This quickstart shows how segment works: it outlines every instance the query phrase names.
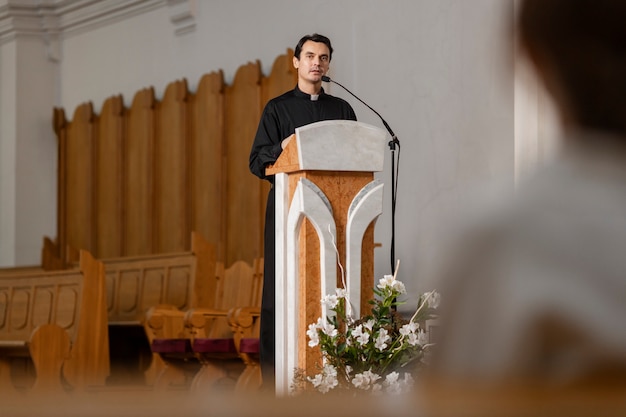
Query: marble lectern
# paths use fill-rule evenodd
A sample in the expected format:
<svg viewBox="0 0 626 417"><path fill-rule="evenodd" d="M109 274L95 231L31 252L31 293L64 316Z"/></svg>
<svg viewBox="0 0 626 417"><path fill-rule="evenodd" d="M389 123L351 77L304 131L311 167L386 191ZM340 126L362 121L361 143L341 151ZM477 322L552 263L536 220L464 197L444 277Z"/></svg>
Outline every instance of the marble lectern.
<svg viewBox="0 0 626 417"><path fill-rule="evenodd" d="M374 172L383 171L386 134L383 130L360 122L339 120L317 122L298 128L274 165L267 168L266 173L275 175L276 217L276 393L283 396L290 392L296 369L303 370L309 377L319 372L316 364L322 364L319 347L309 348L306 333L308 326L329 313L320 301L325 294L335 294L336 288L347 288L354 318L360 316L362 308L369 308L367 302L371 299L374 282L374 222L382 212L383 200L383 183L374 179Z"/></svg>

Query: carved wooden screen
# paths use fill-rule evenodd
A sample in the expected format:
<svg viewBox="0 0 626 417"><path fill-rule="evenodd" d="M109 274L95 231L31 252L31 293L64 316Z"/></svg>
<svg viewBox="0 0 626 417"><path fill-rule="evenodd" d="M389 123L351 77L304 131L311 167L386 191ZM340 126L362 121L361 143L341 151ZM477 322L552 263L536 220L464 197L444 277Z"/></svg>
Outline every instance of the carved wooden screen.
<svg viewBox="0 0 626 417"><path fill-rule="evenodd" d="M58 235L54 244L46 239L42 258L44 267L57 267L71 261L77 249L89 249L98 259L190 250L190 231L197 231L218 249L218 259L228 266L239 259L250 263L263 256L263 232L265 201L269 185L250 174L248 167L248 157L261 112L267 100L294 87L298 77L291 63L293 52L288 49L286 54L277 58L269 77L262 76L259 62L243 65L237 72L232 85L226 85L221 71L203 75L195 92L190 92L186 80L177 80L167 85L162 99L156 99L153 87L141 90L134 95L130 107L125 107L122 96L112 96L104 102L100 114L95 114L91 102L77 106L71 121L66 120L64 109L54 109L54 127L59 140Z"/></svg>

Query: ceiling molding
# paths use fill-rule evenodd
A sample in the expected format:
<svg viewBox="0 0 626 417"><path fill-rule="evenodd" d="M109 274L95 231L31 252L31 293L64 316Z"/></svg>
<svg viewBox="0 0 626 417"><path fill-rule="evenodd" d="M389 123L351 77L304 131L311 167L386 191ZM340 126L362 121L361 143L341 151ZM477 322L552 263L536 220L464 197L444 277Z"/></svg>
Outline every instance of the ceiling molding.
<svg viewBox="0 0 626 417"><path fill-rule="evenodd" d="M22 36L64 37L114 23L136 15L162 7L168 7L171 22L176 35L181 35L195 30L195 24L196 4L195 0L0 0L0 43Z"/></svg>
<svg viewBox="0 0 626 417"><path fill-rule="evenodd" d="M175 34L178 35L189 33L195 30L195 18L196 10L195 0L167 0L170 12L170 20L175 27Z"/></svg>

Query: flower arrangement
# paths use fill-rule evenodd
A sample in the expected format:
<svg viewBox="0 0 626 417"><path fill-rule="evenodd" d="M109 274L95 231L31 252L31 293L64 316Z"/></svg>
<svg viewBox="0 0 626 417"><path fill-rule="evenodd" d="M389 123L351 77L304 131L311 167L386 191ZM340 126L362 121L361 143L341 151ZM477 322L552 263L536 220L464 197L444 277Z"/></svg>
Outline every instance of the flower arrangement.
<svg viewBox="0 0 626 417"><path fill-rule="evenodd" d="M375 300L370 300L371 313L355 320L351 315L349 301L345 289L337 289L335 294L325 296L322 301L332 313L324 319L320 317L317 322L309 325L307 333L310 347L321 346L323 365L320 373L314 376L306 376L306 383L310 384L319 392L326 393L332 390L341 389L361 390L374 393L383 392L394 394L407 391L413 384L412 372L419 368L424 362L424 356L430 345L425 332L418 323L437 317L435 311L439 304L440 296L435 290L420 296L416 311L409 320L404 319L396 312L396 307L405 303L398 301L398 297L406 292L404 284L393 275L385 275L374 289Z"/></svg>

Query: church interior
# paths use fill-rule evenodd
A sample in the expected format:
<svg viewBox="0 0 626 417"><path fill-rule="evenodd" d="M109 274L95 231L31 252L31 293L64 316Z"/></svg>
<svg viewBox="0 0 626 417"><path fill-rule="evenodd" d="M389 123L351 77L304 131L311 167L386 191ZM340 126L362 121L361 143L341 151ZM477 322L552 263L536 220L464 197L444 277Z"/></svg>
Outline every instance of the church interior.
<svg viewBox="0 0 626 417"><path fill-rule="evenodd" d="M422 293L437 287L456 233L486 204L512 195L523 180L557 153L559 128L554 107L518 50L514 24L519 0L396 0L387 2L355 0L302 2L235 0L0 0L0 416L320 415L556 415L569 408L569 396L555 400L552 408L542 408L542 393L502 395L497 401L454 386L450 391L424 390L400 402L378 397L349 400L337 396L276 399L262 391L258 356L259 316L263 278L265 200L271 184L252 175L248 166L249 152L264 106L269 100L293 88L299 78L292 64L294 46L301 35L318 32L330 37L335 49L329 73L383 115L398 136L401 155L385 150L384 169L372 175L384 184L383 212L368 230L374 246L362 259L377 281L401 261L397 275L406 286L406 302L398 310L409 317ZM336 84L324 83L324 90L351 103L360 122L383 128L377 115ZM390 197L393 175L397 175L397 207ZM613 391L598 394L612 405Z"/></svg>

